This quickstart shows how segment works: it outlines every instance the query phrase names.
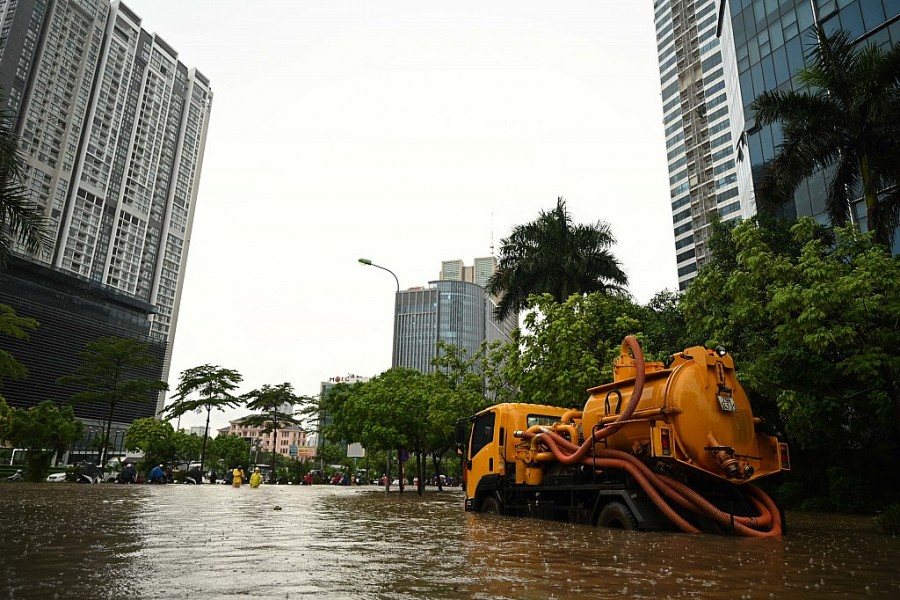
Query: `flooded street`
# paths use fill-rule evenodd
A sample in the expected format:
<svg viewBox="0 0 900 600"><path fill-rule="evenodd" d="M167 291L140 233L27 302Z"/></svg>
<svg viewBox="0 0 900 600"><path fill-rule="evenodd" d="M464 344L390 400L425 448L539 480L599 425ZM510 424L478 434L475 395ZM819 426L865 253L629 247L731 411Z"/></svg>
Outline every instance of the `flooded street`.
<svg viewBox="0 0 900 600"><path fill-rule="evenodd" d="M789 536L780 540L627 532L463 512L461 491L385 494L377 488L277 486L238 490L222 485L133 486L54 484L0 484L0 599L73 598L212 598L233 597L282 598L546 598L900 598L900 539L873 533L870 518L830 515L788 514Z"/></svg>

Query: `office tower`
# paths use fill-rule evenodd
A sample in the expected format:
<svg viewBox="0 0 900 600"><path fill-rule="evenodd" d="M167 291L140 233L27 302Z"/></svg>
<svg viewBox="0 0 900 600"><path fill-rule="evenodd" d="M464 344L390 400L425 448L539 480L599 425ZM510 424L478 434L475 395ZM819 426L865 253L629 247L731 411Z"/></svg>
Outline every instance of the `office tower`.
<svg viewBox="0 0 900 600"><path fill-rule="evenodd" d="M479 351L483 342L510 341L512 332L517 325L517 315L512 315L501 321L496 320L493 313L496 303L483 289L496 266L496 259L492 257L475 259L474 266L465 266L461 260L442 261L440 280L430 282L428 288L418 287L399 292L397 302L395 344L398 366L415 369L425 373L434 371L430 361L437 356L437 342L445 342L464 349L469 357Z"/></svg>
<svg viewBox="0 0 900 600"><path fill-rule="evenodd" d="M840 28L850 31L860 43L888 43L900 40L897 23L900 3L889 0L729 0L723 4L716 0L655 0L654 4L675 243L680 289L684 288L710 258L708 244L713 217L726 221L755 215L754 178L760 176L763 163L772 158L779 139L778 127L756 128L749 105L763 90L796 88L795 74L804 65L804 50L813 40L810 33L815 23L821 23L830 31ZM793 204L784 211L786 216L811 215L823 221L825 177L818 173L802 185Z"/></svg>
<svg viewBox="0 0 900 600"><path fill-rule="evenodd" d="M465 281L471 283L475 283L483 288L487 287L488 280L495 270L498 262L494 256L475 258L473 266L466 266L462 260L451 260L442 262L439 280Z"/></svg>
<svg viewBox="0 0 900 600"><path fill-rule="evenodd" d="M51 270L102 306L107 298L126 305L131 312L78 309L83 306L74 294L67 299L63 283L53 295L45 294L46 310L59 315L81 313L68 327L78 327L86 320L108 335L128 335L162 348L159 378L167 378L204 150L212 96L209 82L200 72L179 62L177 52L160 37L143 29L141 19L122 3L105 0L9 0L0 2L0 83L24 156L26 186L51 225L51 240L38 255L28 256L18 247L24 261L14 274L22 291L29 286L41 286ZM51 354L37 369L69 374L73 366ZM73 352L84 347L61 330L56 334L56 344ZM24 316L29 315L28 296L2 299ZM144 413L154 414L162 402L162 397ZM117 415L117 420L129 421L133 415Z"/></svg>

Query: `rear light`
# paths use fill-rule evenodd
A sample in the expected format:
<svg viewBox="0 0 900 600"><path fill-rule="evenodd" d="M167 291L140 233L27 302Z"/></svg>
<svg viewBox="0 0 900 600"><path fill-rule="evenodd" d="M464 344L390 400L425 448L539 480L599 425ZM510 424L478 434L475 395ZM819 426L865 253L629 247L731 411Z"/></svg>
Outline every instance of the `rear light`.
<svg viewBox="0 0 900 600"><path fill-rule="evenodd" d="M666 428L660 428L660 447L662 456L672 456L671 439L671 433L670 429Z"/></svg>
<svg viewBox="0 0 900 600"><path fill-rule="evenodd" d="M791 470L788 445L785 443L778 443L779 455L780 468L783 470Z"/></svg>

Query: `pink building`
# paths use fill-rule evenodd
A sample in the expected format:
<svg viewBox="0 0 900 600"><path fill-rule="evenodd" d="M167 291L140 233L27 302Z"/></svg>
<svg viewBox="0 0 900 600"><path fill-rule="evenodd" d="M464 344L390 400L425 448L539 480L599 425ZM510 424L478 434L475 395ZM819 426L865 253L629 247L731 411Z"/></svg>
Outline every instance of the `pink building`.
<svg viewBox="0 0 900 600"><path fill-rule="evenodd" d="M286 457L297 460L308 460L316 457L316 447L307 445L307 432L302 428L290 426L283 428L279 428L277 432L277 446L274 451ZM236 435L246 440L254 449L257 444L260 452L272 452L274 433L262 433L262 427L243 424L245 418L229 421L229 426L217 430L219 435Z"/></svg>

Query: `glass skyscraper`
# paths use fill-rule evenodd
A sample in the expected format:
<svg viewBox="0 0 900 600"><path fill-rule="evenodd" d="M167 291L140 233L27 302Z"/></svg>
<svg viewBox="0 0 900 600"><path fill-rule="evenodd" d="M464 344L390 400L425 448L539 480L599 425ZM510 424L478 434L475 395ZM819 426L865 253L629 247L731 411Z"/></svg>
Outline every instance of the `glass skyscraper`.
<svg viewBox="0 0 900 600"><path fill-rule="evenodd" d="M492 257L476 258L473 266L465 266L461 260L444 261L441 266L440 279L429 283L427 288L413 288L397 293L395 345L398 366L418 370L424 373L434 371L431 362L437 355L437 342L444 342L464 349L469 357L480 351L483 342L510 341L512 332L517 325L517 316L513 315L501 321L495 319L493 313L496 304L483 288L496 267L496 259Z"/></svg>
<svg viewBox="0 0 900 600"><path fill-rule="evenodd" d="M654 7L679 285L683 289L709 257L709 226L715 216L725 221L756 214L753 183L766 160L771 159L780 140L779 127L756 128L749 105L764 90L794 88L796 71L804 65L804 49L815 40L811 36L812 27L819 22L829 31L845 29L860 43L896 43L900 38L900 1L888 0L723 0L726 4L716 0L655 0ZM825 174L817 174L804 183L796 194L794 204L785 210L786 216L812 215L824 221ZM861 224L865 227L865 210L856 210Z"/></svg>

